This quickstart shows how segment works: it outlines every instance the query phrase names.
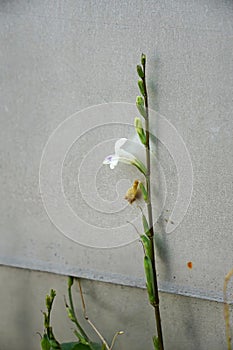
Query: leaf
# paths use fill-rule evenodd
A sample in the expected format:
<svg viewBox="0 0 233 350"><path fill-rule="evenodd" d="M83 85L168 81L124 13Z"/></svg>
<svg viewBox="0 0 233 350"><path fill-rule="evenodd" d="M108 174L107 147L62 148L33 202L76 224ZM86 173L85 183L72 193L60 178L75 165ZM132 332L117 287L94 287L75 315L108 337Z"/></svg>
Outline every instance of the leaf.
<svg viewBox="0 0 233 350"><path fill-rule="evenodd" d="M41 344L40 342L41 346L41 349L44 350L50 350L50 342L49 342L47 334L44 334L43 338L41 340Z"/></svg>
<svg viewBox="0 0 233 350"><path fill-rule="evenodd" d="M103 344L95 343L91 342L90 344L90 348L93 350L101 350L106 348L105 346L103 349Z"/></svg>
<svg viewBox="0 0 233 350"><path fill-rule="evenodd" d="M81 343L73 342L69 342L65 343L62 343L61 346L61 350L89 350L91 349L89 345L85 345Z"/></svg>

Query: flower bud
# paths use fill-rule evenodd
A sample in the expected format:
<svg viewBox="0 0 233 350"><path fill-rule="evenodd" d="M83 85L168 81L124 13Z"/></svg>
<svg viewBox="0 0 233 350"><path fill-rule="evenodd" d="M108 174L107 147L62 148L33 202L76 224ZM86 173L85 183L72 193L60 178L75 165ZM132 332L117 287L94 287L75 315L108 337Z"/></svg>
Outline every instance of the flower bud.
<svg viewBox="0 0 233 350"><path fill-rule="evenodd" d="M67 314L69 318L72 322L75 322L75 316L72 309L68 307L66 308L67 310Z"/></svg>
<svg viewBox="0 0 233 350"><path fill-rule="evenodd" d="M45 301L46 307L49 311L51 308L52 301L50 295L46 295Z"/></svg>
<svg viewBox="0 0 233 350"><path fill-rule="evenodd" d="M143 97L139 96L137 96L136 100L136 104L142 106L144 106L144 101Z"/></svg>
<svg viewBox="0 0 233 350"><path fill-rule="evenodd" d="M142 67L139 65L137 65L137 72L139 77L142 78L144 77L144 73Z"/></svg>
<svg viewBox="0 0 233 350"><path fill-rule="evenodd" d="M54 299L56 295L56 291L52 289L51 288L50 294L50 298L51 296L52 300Z"/></svg>
<svg viewBox="0 0 233 350"><path fill-rule="evenodd" d="M144 100L141 96L137 96L136 101L136 105L140 114L145 118L147 117L145 108L144 107Z"/></svg>
<svg viewBox="0 0 233 350"><path fill-rule="evenodd" d="M44 321L44 327L47 328L49 327L49 320L48 315L44 312L43 311Z"/></svg>
<svg viewBox="0 0 233 350"><path fill-rule="evenodd" d="M148 199L148 194L146 189L145 188L144 184L141 182L140 182L139 186L141 191L143 195L143 196L145 203Z"/></svg>
<svg viewBox="0 0 233 350"><path fill-rule="evenodd" d="M146 62L146 55L142 53L141 58L141 64L144 66Z"/></svg>
<svg viewBox="0 0 233 350"><path fill-rule="evenodd" d="M144 85L142 80L139 80L138 82L138 86L140 91L143 97L144 95L145 97L145 92Z"/></svg>
<svg viewBox="0 0 233 350"><path fill-rule="evenodd" d="M142 123L140 118L136 117L135 120L135 128L137 133L139 137L141 142L145 145L146 143L146 136L143 128Z"/></svg>

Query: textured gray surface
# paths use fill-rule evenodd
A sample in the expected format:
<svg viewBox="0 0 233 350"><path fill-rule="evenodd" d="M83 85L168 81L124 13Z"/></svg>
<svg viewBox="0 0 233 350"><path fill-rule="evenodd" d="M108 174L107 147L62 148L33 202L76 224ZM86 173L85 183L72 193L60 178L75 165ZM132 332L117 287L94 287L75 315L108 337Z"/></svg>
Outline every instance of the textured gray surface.
<svg viewBox="0 0 233 350"><path fill-rule="evenodd" d="M221 299L223 277L232 266L233 243L232 238L232 133L233 45L233 6L231 1L205 1L137 1L131 2L97 1L0 1L0 42L2 49L0 53L1 77L1 126L0 134L2 175L1 180L1 235L0 260L2 264L25 267L66 274L71 273L93 278L133 285L143 285L143 272L141 264L141 246L136 242L122 248L105 250L87 248L74 243L62 235L50 221L43 207L39 191L38 177L41 154L48 138L57 126L73 113L96 104L116 101L133 102L137 93L135 67L142 51L147 52L151 107L155 108L173 124L183 138L190 153L194 172L194 192L188 212L180 226L170 236L163 236L168 253L158 260L161 288L207 298ZM91 146L97 135L86 133L68 156L64 169L66 191L69 199L85 218L87 210L71 190L75 182L74 167L78 152L85 154L86 146ZM166 176L168 195L166 207L170 209L174 204L177 187L176 170L164 148L159 145L159 158ZM112 185L107 186L109 174L106 169L100 173L99 188L101 195L111 199ZM113 130L114 137L122 136L120 127ZM88 213L89 218L98 220L96 211ZM128 170L122 167L117 174L126 176ZM186 266L187 261L193 261L193 269L189 270ZM103 129L101 137L108 137L108 131ZM115 175L110 179L114 183L119 175Z"/></svg>

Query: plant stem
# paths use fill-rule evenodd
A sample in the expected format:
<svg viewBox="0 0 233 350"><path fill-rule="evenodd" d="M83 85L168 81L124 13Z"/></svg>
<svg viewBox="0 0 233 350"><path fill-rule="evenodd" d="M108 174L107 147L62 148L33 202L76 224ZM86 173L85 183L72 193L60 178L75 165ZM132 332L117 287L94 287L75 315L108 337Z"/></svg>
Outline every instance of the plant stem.
<svg viewBox="0 0 233 350"><path fill-rule="evenodd" d="M87 342L89 342L89 339L87 335L79 323L76 316L74 307L72 294L71 287L70 285L68 288L68 294L70 305L73 315L75 319L74 323L75 323L80 332Z"/></svg>
<svg viewBox="0 0 233 350"><path fill-rule="evenodd" d="M145 59L142 63L143 69L144 74L142 79L145 93L144 96L145 105L146 113L145 122L146 142L145 146L146 150L146 164L147 170L146 177L147 189L148 197L147 202L148 222L150 230L149 236L151 241L152 251L152 260L151 258L152 263L154 279L155 302L153 306L154 307L156 323L158 339L159 343L159 349L164 350L162 330L159 303L159 296L157 279L156 264L155 258L154 239L153 219L151 199L151 192L150 173L151 169L150 152L150 138L149 117L148 96L147 91L145 66L146 62Z"/></svg>

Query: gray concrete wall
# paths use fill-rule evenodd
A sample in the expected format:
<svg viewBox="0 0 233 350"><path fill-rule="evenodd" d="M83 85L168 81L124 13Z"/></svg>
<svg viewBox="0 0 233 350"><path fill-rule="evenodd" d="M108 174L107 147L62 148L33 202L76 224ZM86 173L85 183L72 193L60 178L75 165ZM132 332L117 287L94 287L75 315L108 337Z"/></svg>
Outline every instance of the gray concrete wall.
<svg viewBox="0 0 233 350"><path fill-rule="evenodd" d="M113 172L101 165L102 159L113 151L114 140L122 136L131 137L133 133L131 125L136 112L130 105L112 105L111 102L133 103L137 94L135 67L142 51L148 55L148 81L151 107L159 112L155 117L164 116L173 126L186 145L191 158L193 170L193 193L187 213L175 223L173 231L167 235L165 221L161 219L155 227L165 248L157 256L167 349L182 349L197 342L199 349L224 349L222 305L222 288L224 276L232 266L232 110L233 69L232 64L233 6L231 1L137 1L127 2L105 1L0 1L1 124L1 224L0 260L3 283L4 341L3 349L13 349L7 341L15 341L10 334L10 323L19 321L20 314L10 307L13 297L17 310L22 307L21 300L14 297L14 291L20 289L19 276L33 281L30 288L40 289L40 283L44 285L43 293L35 292L35 305L43 303L44 290L49 288L51 278L57 281L57 286L62 289L64 278L14 269L18 267L64 275L71 274L96 281L87 283L87 289L93 285L105 291L105 303L112 303L112 292L125 306L129 296L133 302L128 316L124 316L123 328L130 328L131 347L141 348L139 329L142 325L135 324L143 309L137 298L145 294L142 261L142 250L134 230L125 222L139 216L137 209L126 207L123 196L131 180L140 175L122 165ZM163 145L161 124L157 124L156 135L159 140L157 154L162 170L158 177L162 185L156 188L155 214L168 218L176 204L177 193L188 184L189 176L178 177L176 157L180 149L167 150L168 140ZM61 210L59 169L60 156L68 144L68 151L63 160L62 184L67 203L72 210ZM118 307L113 306L106 331L109 336L118 326L121 316ZM39 187L39 173L42 155L45 150L46 167L42 166L44 187ZM33 328L32 318L37 326L40 315L33 316L28 310L25 319ZM20 326L17 330L21 348L26 348ZM50 135L56 135L58 141L45 148ZM98 298L96 304L90 300L91 308L99 314ZM99 283L99 280L124 285L123 287ZM187 261L193 261L193 269L187 269ZM101 323L105 326L105 316L101 314ZM110 248L102 249L106 240ZM181 174L188 174L186 166ZM178 209L183 210L181 201ZM8 273L15 277L6 278ZM102 107L92 107L103 103ZM177 162L182 165L182 157Z"/></svg>

